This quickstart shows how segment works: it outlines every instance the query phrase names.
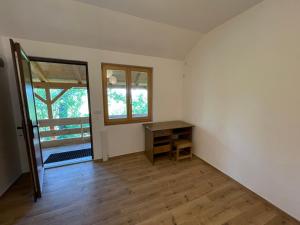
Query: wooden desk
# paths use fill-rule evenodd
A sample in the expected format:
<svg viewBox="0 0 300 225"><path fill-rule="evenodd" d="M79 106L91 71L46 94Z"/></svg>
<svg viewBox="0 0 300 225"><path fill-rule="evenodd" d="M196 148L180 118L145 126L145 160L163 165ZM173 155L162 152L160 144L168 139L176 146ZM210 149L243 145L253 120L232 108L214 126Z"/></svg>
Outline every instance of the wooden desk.
<svg viewBox="0 0 300 225"><path fill-rule="evenodd" d="M155 156L160 154L173 151L172 150L174 140L181 138L192 140L192 135L193 125L182 121L169 121L167 122L149 123L143 124L145 131L145 153L149 160L154 164Z"/></svg>

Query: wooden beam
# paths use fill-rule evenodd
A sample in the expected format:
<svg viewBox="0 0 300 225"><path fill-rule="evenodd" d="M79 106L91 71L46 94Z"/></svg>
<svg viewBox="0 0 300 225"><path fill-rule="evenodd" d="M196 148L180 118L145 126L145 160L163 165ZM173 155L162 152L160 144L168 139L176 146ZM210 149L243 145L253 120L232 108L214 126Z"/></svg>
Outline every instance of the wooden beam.
<svg viewBox="0 0 300 225"><path fill-rule="evenodd" d="M49 119L53 119L52 106L51 99L50 90L49 88L45 88L46 94L46 102L48 113L48 117ZM50 130L54 130L54 126L52 125L50 125Z"/></svg>
<svg viewBox="0 0 300 225"><path fill-rule="evenodd" d="M67 129L61 130L45 131L41 131L40 133L40 137L49 137L65 135L76 134L88 133L90 132L90 128L88 127L86 128L81 128Z"/></svg>
<svg viewBox="0 0 300 225"><path fill-rule="evenodd" d="M108 85L108 88L111 89L125 89L126 87L127 86L119 85ZM139 85L141 86L132 86L132 88L137 89L142 89L147 90L148 89L147 86L145 86L141 84Z"/></svg>
<svg viewBox="0 0 300 225"><path fill-rule="evenodd" d="M138 73L138 74L135 78L134 82L135 86L138 86L138 81L141 75L141 73Z"/></svg>
<svg viewBox="0 0 300 225"><path fill-rule="evenodd" d="M73 65L72 69L73 67L73 69L74 74L76 81L77 79L79 84L83 84L80 72L78 70L78 65Z"/></svg>
<svg viewBox="0 0 300 225"><path fill-rule="evenodd" d="M87 85L86 84L70 83L62 83L50 82L44 83L46 82L33 82L33 86L36 88L45 88L62 89L69 89L75 87L85 87L86 89Z"/></svg>
<svg viewBox="0 0 300 225"><path fill-rule="evenodd" d="M51 102L51 104L54 104L61 96L62 98L62 94L63 96L69 89L68 87L67 89L63 89Z"/></svg>
<svg viewBox="0 0 300 225"><path fill-rule="evenodd" d="M46 104L47 104L47 101L39 95L36 93L34 93L35 97L41 101L42 102Z"/></svg>
<svg viewBox="0 0 300 225"><path fill-rule="evenodd" d="M54 126L65 125L83 124L88 124L89 122L89 117L81 117L79 118L71 118L55 119L51 119L39 120L39 126L42 127Z"/></svg>
<svg viewBox="0 0 300 225"><path fill-rule="evenodd" d="M38 63L33 61L34 62L31 62L32 67L33 71L33 73L35 73L42 82L48 82L48 79L47 79L45 74L43 70Z"/></svg>
<svg viewBox="0 0 300 225"><path fill-rule="evenodd" d="M71 145L78 144L88 143L91 142L91 138L89 137L86 137L82 138L74 138L66 139L56 140L41 142L42 149L47 148L61 146Z"/></svg>

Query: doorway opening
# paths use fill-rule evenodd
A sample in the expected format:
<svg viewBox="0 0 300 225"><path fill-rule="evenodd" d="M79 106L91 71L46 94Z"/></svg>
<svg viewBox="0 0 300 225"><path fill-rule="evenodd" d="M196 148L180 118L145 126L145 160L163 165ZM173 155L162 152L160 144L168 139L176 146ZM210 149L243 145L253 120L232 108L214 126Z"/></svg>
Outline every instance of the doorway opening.
<svg viewBox="0 0 300 225"><path fill-rule="evenodd" d="M45 168L49 168L88 161L93 159L92 131L91 126L89 85L88 78L88 66L86 62L34 57L30 57L31 65L32 79L35 101L36 112L39 126L39 133L42 152L43 163Z"/></svg>

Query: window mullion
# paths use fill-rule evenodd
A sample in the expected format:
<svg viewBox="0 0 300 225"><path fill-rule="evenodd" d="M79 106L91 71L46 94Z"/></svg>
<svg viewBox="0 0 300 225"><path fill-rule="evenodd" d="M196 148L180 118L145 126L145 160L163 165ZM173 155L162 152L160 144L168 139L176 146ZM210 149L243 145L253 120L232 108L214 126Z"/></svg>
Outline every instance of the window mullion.
<svg viewBox="0 0 300 225"><path fill-rule="evenodd" d="M148 78L147 76L148 80L148 84L147 88L148 94L148 119L152 121L152 106L153 102L152 104L153 92L153 88L152 84L153 86L152 73L152 69L148 69L147 72Z"/></svg>
<svg viewBox="0 0 300 225"><path fill-rule="evenodd" d="M126 84L127 88L127 117L130 122L132 119L132 107L131 102L132 104L131 95L131 71L128 67L126 70L126 78L127 86Z"/></svg>

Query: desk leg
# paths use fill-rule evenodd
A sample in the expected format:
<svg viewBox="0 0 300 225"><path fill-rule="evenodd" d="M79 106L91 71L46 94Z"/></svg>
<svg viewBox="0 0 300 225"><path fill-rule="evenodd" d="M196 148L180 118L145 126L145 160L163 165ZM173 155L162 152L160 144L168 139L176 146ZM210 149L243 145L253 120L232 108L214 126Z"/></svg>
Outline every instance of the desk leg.
<svg viewBox="0 0 300 225"><path fill-rule="evenodd" d="M153 133L147 129L145 129L145 153L147 157L150 161L153 165L154 164L154 160L153 147Z"/></svg>

